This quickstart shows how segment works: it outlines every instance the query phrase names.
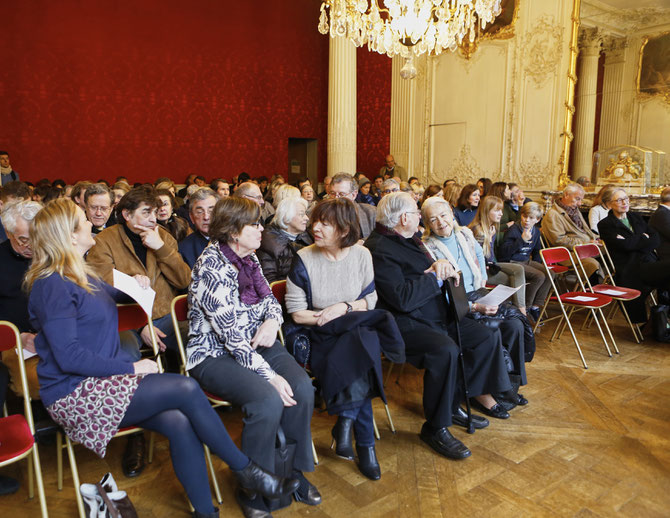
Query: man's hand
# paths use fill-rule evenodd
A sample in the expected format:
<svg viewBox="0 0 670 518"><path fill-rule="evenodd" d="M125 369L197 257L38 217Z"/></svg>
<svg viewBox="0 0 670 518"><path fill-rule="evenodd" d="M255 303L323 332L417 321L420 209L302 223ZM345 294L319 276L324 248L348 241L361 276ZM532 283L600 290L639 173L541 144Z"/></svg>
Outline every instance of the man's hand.
<svg viewBox="0 0 670 518"><path fill-rule="evenodd" d="M30 333L24 332L25 333L20 333L20 337L23 349L24 349L32 353L36 353L34 341L36 335L34 333Z"/></svg>
<svg viewBox="0 0 670 518"><path fill-rule="evenodd" d="M275 343L279 327L278 321L273 319L268 319L259 327L251 341L251 345L253 349L260 347L270 347Z"/></svg>
<svg viewBox="0 0 670 518"><path fill-rule="evenodd" d="M136 225L136 228L140 230L140 236L142 240L143 245L148 248L153 250L157 250L161 248L164 244L164 243L160 236L159 231L159 226L157 225L153 228L140 225Z"/></svg>
<svg viewBox="0 0 670 518"><path fill-rule="evenodd" d="M498 311L498 307L496 304L495 306L483 304L475 302L472 306L472 310L480 313L484 315L491 316L495 315Z"/></svg>
<svg viewBox="0 0 670 518"><path fill-rule="evenodd" d="M132 277L137 281L141 288L146 289L150 288L151 287L151 283L149 277L142 275L139 274Z"/></svg>
<svg viewBox="0 0 670 518"><path fill-rule="evenodd" d="M429 273L433 272L439 280L445 281L449 278L453 278L455 280L455 284L457 287L460 281L460 277L457 271L453 267L451 263L447 260L443 259L439 259L439 260L433 263L430 268L424 271L424 273Z"/></svg>
<svg viewBox="0 0 670 518"><path fill-rule="evenodd" d="M162 342L161 338L164 338L166 336L158 327L154 326L154 330L156 337L156 341L160 352L164 352L166 349L166 345ZM153 347L151 339L151 335L150 330L148 325L142 329L140 334L141 338L144 343L150 347Z"/></svg>

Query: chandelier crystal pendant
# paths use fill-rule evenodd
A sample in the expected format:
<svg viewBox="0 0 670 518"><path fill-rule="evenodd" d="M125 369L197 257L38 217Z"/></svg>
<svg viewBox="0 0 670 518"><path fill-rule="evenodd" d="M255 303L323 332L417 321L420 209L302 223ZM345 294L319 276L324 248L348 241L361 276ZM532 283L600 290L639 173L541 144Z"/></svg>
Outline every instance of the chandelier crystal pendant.
<svg viewBox="0 0 670 518"><path fill-rule="evenodd" d="M328 34L332 37L346 37L359 47L367 44L369 50L392 57L397 55L407 58L428 53L438 56L445 48L455 52L466 38L472 44L479 33L501 13L501 0L383 0L384 7L379 6L378 0L323 0L321 7L318 29L321 34Z"/></svg>

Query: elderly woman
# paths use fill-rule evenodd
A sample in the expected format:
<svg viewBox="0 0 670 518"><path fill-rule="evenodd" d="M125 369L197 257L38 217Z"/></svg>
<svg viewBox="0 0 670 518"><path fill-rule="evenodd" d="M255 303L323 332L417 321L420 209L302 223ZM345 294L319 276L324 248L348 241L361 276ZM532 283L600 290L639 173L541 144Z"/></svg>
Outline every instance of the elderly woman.
<svg viewBox="0 0 670 518"><path fill-rule="evenodd" d="M476 301L488 293L485 287L487 277L484 254L469 228L456 226L451 207L447 202L436 198L422 206L422 216L427 227L424 236L424 242L428 250L436 260L447 259L455 269L462 272L464 286L470 305L472 317L487 324L495 316L495 325L500 331L503 345L508 352L513 365L512 370L508 369L513 386L517 391L519 385L526 385L524 330L524 317L517 311L479 303ZM514 390L494 395L500 404L508 410L517 405L524 405L529 402ZM474 402L483 412L494 417L499 417L495 412Z"/></svg>
<svg viewBox="0 0 670 518"><path fill-rule="evenodd" d="M300 188L300 194L303 199L307 201L308 205L307 209L308 213L313 207L316 203L316 195L314 189L310 183L304 182Z"/></svg>
<svg viewBox="0 0 670 518"><path fill-rule="evenodd" d="M274 447L277 430L281 426L287 438L296 442L293 476L301 482L294 495L297 500L315 506L322 500L318 492L302 473L313 470L314 462L311 447L310 421L313 410L313 391L310 379L276 338L279 327L283 320L281 307L272 294L254 252L260 247L262 229L259 205L244 198L230 197L219 200L215 205L209 230L210 242L194 265L189 290L189 341L187 349L187 368L203 388L241 407L245 417L242 435L242 451L261 466L270 469L274 466ZM237 495L246 516L269 511L267 503L260 497L250 499Z"/></svg>
<svg viewBox="0 0 670 518"><path fill-rule="evenodd" d="M174 197L168 189L158 189L155 191L158 199L158 207L156 215L157 223L167 230L173 236L178 243L189 235L192 231L187 221L174 213L176 206L176 202Z"/></svg>
<svg viewBox="0 0 670 518"><path fill-rule="evenodd" d="M71 440L79 442L103 458L109 442L119 428L135 425L161 433L169 439L174 470L195 509L194 517L219 517L212 504L202 442L206 444L229 465L245 490L275 497L295 491L298 481L277 478L255 464L235 446L220 419L195 381L177 374L157 374L157 364L148 358L134 362L120 350L115 301L123 295L99 279L84 261L84 256L94 243L89 222L81 209L68 199L62 198L51 202L35 216L31 230L33 262L25 277L25 287L30 290L29 309L32 323L36 330L35 346L40 358L37 370L42 401L53 420L60 425ZM138 283L146 288L149 284L149 278L136 276Z"/></svg>
<svg viewBox="0 0 670 518"><path fill-rule="evenodd" d="M263 230L260 248L255 252L260 263L265 277L270 283L286 278L296 253L300 249L311 244L313 240L306 230L309 219L307 215L308 202L302 197L283 199L279 204L271 224Z"/></svg>
<svg viewBox="0 0 670 518"><path fill-rule="evenodd" d="M598 223L598 230L610 253L616 270L615 276L617 284L625 287L637 289L642 292L642 296L625 304L632 323L643 323L647 321L646 296L655 289L662 290L670 290L670 260L659 260L655 250L660 244L660 236L640 215L630 212L630 200L625 190L617 187L611 194L609 214Z"/></svg>
<svg viewBox="0 0 670 518"><path fill-rule="evenodd" d="M380 362L382 341L388 358L403 361L402 343L392 318L385 311L372 311L377 300L371 256L368 250L357 244L360 237L357 213L353 201L342 197L328 200L317 205L311 216L311 226L315 244L300 250L287 282L286 309L296 324L305 326L311 343L310 365L313 373L320 382L329 413L339 416L332 433L337 455L349 460L354 458L351 434L353 428L361 473L373 480L378 480L382 474L376 457L371 398L378 394L384 399ZM384 337L381 341L376 331L380 330Z"/></svg>
<svg viewBox="0 0 670 518"><path fill-rule="evenodd" d="M424 376L423 407L426 421L422 427L420 438L441 455L453 459L464 459L472 454L460 440L452 436L448 428L453 424L467 426L467 417L459 404L464 397L458 367L459 348L454 341L456 329L442 290L443 283L449 278L458 276L448 260L434 260L417 235L420 214L412 197L404 192L384 196L377 208L377 226L364 245L371 250L375 274L375 283L379 296L377 307L388 310L394 315L404 341L407 361L418 368L427 369ZM506 370L499 333L466 317L460 324L460 333L465 363L465 376L469 392L490 412L500 417L508 416L490 394L504 392L512 388ZM477 429L488 425L487 419L477 416L473 423Z"/></svg>

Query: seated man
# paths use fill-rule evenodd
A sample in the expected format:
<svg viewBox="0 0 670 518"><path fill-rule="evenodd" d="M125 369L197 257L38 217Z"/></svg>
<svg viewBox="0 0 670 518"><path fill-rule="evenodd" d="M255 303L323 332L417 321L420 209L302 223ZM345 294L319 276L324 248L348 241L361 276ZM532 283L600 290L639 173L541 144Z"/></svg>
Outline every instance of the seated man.
<svg viewBox="0 0 670 518"><path fill-rule="evenodd" d="M661 261L670 260L670 187L667 187L662 191L659 205L657 209L651 217L648 224L659 234L661 244L657 247L656 251Z"/></svg>
<svg viewBox="0 0 670 518"><path fill-rule="evenodd" d="M115 200L115 196L109 187L101 183L96 183L87 187L84 196L85 213L87 218L92 224L92 234L98 234L108 226L114 224L113 218L109 218Z"/></svg>
<svg viewBox="0 0 670 518"><path fill-rule="evenodd" d="M350 174L346 173L338 173L332 179L329 197L334 198L346 197L350 199L355 205L359 221L359 225L362 239L366 239L374 229L376 216L376 212L374 207L368 204L355 202L358 192L358 184Z"/></svg>
<svg viewBox="0 0 670 518"><path fill-rule="evenodd" d="M209 227L211 219L211 215L218 198L214 191L209 188L200 188L190 196L190 201L189 205L190 217L197 230L185 238L179 244L178 249L184 260L191 269L209 242Z"/></svg>
<svg viewBox="0 0 670 518"><path fill-rule="evenodd" d="M546 213L542 221L541 229L549 247L560 246L565 247L572 252L573 247L578 244L597 243L597 238L590 228L579 210L584 198L584 189L581 185L573 183L566 186L560 199L556 200L552 206ZM586 258L582 260L588 277L590 277L599 270L599 262L593 258Z"/></svg>
<svg viewBox="0 0 670 518"><path fill-rule="evenodd" d="M3 210L4 206L12 201L27 200L31 200L31 195L29 187L25 183L18 181L12 181L2 186L0 193L0 211ZM0 243L8 239L3 225L0 223Z"/></svg>
<svg viewBox="0 0 670 518"><path fill-rule="evenodd" d="M464 397L458 369L459 349L453 339L456 328L448 313L447 305L441 287L446 279L457 275L450 263L444 260L433 261L417 235L420 213L410 193L391 193L382 198L377 208L377 226L365 243L370 250L373 258L375 285L379 299L376 307L393 313L404 340L407 361L416 367L427 369L424 377L423 404L426 421L421 430L420 438L440 454L453 459L461 459L470 456L470 450L449 432L448 427L453 423L465 426L467 419L459 404ZM504 419L510 416L490 394L510 391L511 386L504 361L500 333L465 317L460 323L467 384L469 392L491 416ZM488 420L475 415L473 422L476 428L488 426Z"/></svg>

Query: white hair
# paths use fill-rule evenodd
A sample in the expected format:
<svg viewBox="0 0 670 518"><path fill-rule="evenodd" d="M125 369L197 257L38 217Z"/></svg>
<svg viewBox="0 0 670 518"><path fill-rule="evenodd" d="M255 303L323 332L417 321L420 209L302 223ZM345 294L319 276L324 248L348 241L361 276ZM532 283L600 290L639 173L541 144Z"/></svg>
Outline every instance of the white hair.
<svg viewBox="0 0 670 518"><path fill-rule="evenodd" d="M404 192L394 192L382 197L377 207L376 221L382 225L390 229L395 228L398 224L403 213L417 209L417 206L411 194Z"/></svg>
<svg viewBox="0 0 670 518"><path fill-rule="evenodd" d="M454 217L454 213L453 208L449 202L443 198L438 196L432 196L424 201L421 207L421 213L424 223L425 227L424 236L428 236L432 234L432 230L428 222L427 211L431 206L438 205L444 205L445 209L449 211L452 216L453 226L458 228L458 224Z"/></svg>
<svg viewBox="0 0 670 518"><path fill-rule="evenodd" d="M577 183L570 183L564 188L563 193L564 196L570 194L577 192L579 192L584 193L585 191L582 185L581 185Z"/></svg>
<svg viewBox="0 0 670 518"><path fill-rule="evenodd" d="M205 200L212 196L217 202L219 198L217 193L208 187L198 187L194 192L189 195L189 210L192 211L194 207L197 202Z"/></svg>
<svg viewBox="0 0 670 518"><path fill-rule="evenodd" d="M281 229L287 231L290 222L302 207L306 212L309 204L303 197L289 197L283 199L278 205L274 216L272 220L272 223Z"/></svg>
<svg viewBox="0 0 670 518"><path fill-rule="evenodd" d="M1 216L2 224L6 231L12 233L16 232L17 218L20 217L27 222L31 222L37 213L43 206L39 203L34 201L24 200L12 201L4 207Z"/></svg>
<svg viewBox="0 0 670 518"><path fill-rule="evenodd" d="M390 178L390 179L385 180L382 184L382 186L381 190L384 191L388 189L393 189L395 188L400 189L400 184L395 180Z"/></svg>
<svg viewBox="0 0 670 518"><path fill-rule="evenodd" d="M187 187L187 191L186 194L189 198L197 191L202 188L202 187L194 183L194 184L191 185Z"/></svg>
<svg viewBox="0 0 670 518"><path fill-rule="evenodd" d="M284 199L296 197L301 197L300 190L297 188L288 184L281 184L274 193L273 198L273 205L276 209L278 206Z"/></svg>

